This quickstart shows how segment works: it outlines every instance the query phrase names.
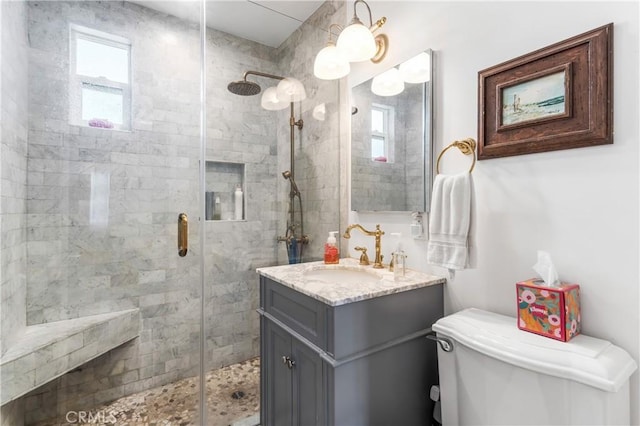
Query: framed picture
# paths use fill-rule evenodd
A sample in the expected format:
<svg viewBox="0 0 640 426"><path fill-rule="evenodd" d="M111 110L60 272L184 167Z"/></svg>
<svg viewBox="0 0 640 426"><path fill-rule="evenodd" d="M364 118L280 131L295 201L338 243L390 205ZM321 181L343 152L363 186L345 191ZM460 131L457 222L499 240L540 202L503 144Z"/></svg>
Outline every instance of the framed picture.
<svg viewBox="0 0 640 426"><path fill-rule="evenodd" d="M613 81L613 23L604 26L478 72L478 114L478 160L613 143L613 113L612 109Z"/></svg>

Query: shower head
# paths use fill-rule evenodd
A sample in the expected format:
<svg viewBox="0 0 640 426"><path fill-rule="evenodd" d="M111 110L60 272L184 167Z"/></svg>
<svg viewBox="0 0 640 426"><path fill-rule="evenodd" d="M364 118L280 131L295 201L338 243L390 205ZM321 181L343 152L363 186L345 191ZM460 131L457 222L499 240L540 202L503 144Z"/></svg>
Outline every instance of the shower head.
<svg viewBox="0 0 640 426"><path fill-rule="evenodd" d="M285 179L289 179L291 177L291 173L288 169L287 171L282 172L282 174Z"/></svg>
<svg viewBox="0 0 640 426"><path fill-rule="evenodd" d="M251 96L259 94L261 91L261 87L256 83L247 80L247 76L250 75L260 76L277 80L283 80L284 77L257 71L249 70L244 73L243 80L236 81L229 83L227 87L230 92L237 95L246 96Z"/></svg>
<svg viewBox="0 0 640 426"><path fill-rule="evenodd" d="M227 87L230 92L237 95L246 96L251 96L256 95L261 92L261 87L256 83L247 80L245 75L245 79L229 83Z"/></svg>

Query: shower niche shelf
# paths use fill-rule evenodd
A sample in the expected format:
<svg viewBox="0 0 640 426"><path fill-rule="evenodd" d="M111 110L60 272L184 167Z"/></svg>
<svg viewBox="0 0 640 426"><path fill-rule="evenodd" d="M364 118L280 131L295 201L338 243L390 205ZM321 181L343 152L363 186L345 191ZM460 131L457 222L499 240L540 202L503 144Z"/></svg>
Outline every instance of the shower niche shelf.
<svg viewBox="0 0 640 426"><path fill-rule="evenodd" d="M206 160L205 187L205 219L208 221L241 221L246 220L245 211L245 163L240 163ZM242 194L236 195L239 186Z"/></svg>

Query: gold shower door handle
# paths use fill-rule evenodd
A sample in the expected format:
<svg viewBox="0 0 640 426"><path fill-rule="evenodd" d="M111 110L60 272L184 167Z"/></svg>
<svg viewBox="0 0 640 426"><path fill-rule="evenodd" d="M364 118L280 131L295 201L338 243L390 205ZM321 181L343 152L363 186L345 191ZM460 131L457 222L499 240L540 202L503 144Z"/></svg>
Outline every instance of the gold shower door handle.
<svg viewBox="0 0 640 426"><path fill-rule="evenodd" d="M182 257L186 256L188 249L188 218L186 213L180 213L178 217L178 256Z"/></svg>

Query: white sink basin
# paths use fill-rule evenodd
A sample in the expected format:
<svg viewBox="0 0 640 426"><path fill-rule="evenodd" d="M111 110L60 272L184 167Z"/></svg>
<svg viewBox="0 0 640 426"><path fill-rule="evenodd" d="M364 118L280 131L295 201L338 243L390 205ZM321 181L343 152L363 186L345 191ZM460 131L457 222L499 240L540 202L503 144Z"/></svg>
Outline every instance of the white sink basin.
<svg viewBox="0 0 640 426"><path fill-rule="evenodd" d="M373 271L369 271L355 268L339 267L321 267L308 270L303 273L304 277L310 280L319 281L327 283L348 284L366 284L375 283L381 280L382 277Z"/></svg>

